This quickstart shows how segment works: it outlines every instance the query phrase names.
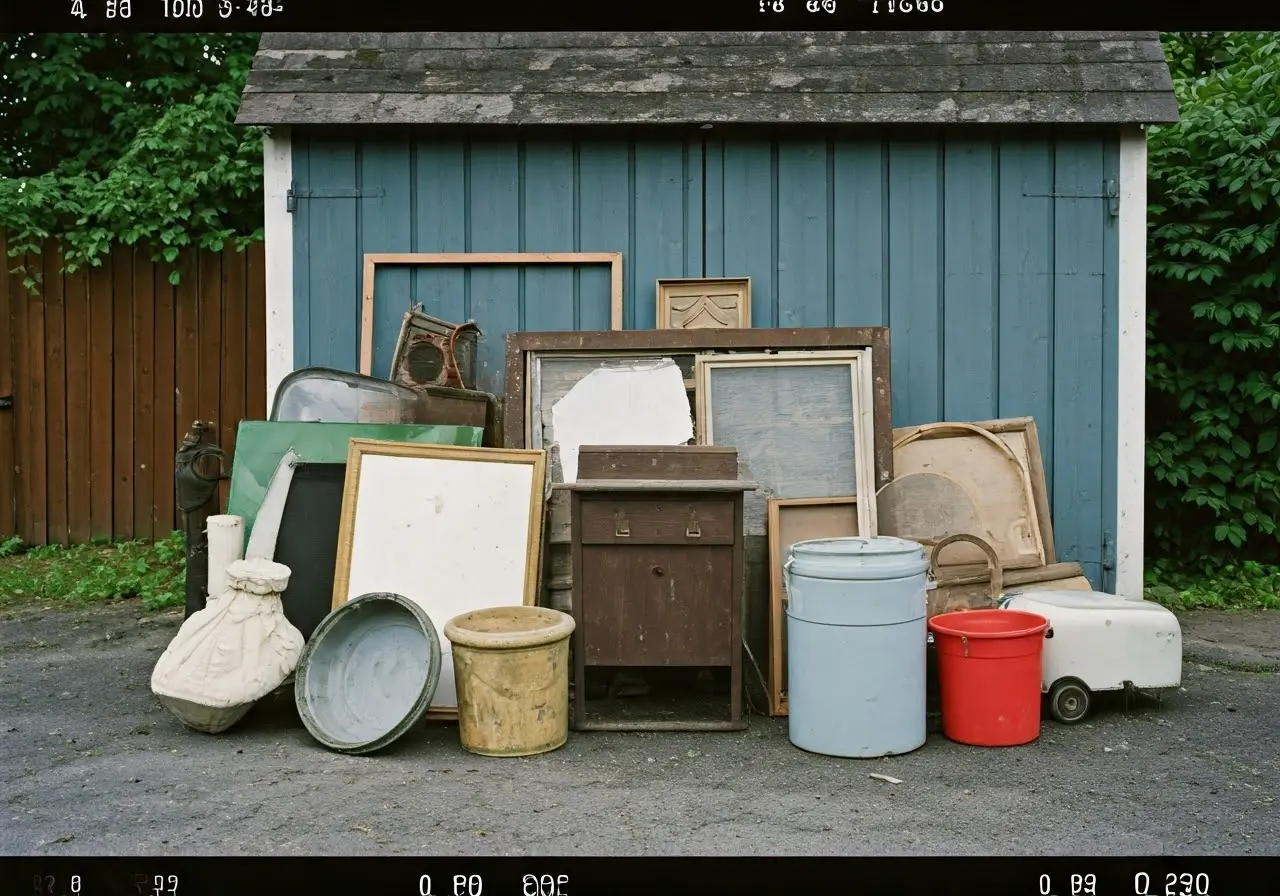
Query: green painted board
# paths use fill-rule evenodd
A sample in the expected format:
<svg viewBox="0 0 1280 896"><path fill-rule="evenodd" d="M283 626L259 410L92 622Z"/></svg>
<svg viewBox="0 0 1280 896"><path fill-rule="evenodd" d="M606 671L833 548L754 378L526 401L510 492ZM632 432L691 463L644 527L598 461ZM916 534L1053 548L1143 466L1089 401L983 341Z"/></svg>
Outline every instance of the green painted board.
<svg viewBox="0 0 1280 896"><path fill-rule="evenodd" d="M281 460L290 449L296 451L300 463L327 464L346 464L350 439L355 438L470 447L482 447L483 428L442 425L325 423L244 420L239 424L226 514L244 517L246 542L267 487Z"/></svg>

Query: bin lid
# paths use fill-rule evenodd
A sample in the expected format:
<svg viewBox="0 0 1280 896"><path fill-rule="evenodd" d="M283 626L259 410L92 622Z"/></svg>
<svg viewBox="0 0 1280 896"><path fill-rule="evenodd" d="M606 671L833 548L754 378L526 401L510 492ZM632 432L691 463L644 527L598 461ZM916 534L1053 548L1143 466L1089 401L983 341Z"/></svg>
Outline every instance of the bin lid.
<svg viewBox="0 0 1280 896"><path fill-rule="evenodd" d="M928 554L924 546L909 540L888 536L855 536L808 540L794 543L790 548L788 563L792 574L815 578L850 580L903 578L926 573L929 563Z"/></svg>
<svg viewBox="0 0 1280 896"><path fill-rule="evenodd" d="M1076 610L1126 612L1169 613L1167 609L1152 601L1125 598L1101 592L1064 590L1022 591L1012 590L1005 593L1001 601L1002 606L1019 609L1027 609L1037 613L1036 606Z"/></svg>

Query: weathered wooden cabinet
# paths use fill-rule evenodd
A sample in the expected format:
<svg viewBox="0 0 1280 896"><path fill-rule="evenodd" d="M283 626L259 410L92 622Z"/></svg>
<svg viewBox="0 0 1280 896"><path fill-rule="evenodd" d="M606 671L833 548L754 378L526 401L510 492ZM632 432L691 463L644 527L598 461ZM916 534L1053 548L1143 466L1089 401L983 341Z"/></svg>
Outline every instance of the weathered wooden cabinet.
<svg viewBox="0 0 1280 896"><path fill-rule="evenodd" d="M566 487L571 491L573 612L577 626L574 635L574 720L578 730L653 730L732 729L746 727L742 712L741 627L743 583L743 493L755 485L738 480L736 449L716 446L644 447L585 446L579 451L579 481ZM675 718L665 711L652 718L604 718L588 710L588 667L721 667L729 669L728 715L718 719Z"/></svg>

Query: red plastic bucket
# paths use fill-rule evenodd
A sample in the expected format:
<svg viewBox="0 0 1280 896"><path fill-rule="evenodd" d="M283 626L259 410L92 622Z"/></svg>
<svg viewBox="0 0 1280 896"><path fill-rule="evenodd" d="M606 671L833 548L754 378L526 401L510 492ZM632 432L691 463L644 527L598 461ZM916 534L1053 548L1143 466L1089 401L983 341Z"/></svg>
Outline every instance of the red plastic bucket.
<svg viewBox="0 0 1280 896"><path fill-rule="evenodd" d="M954 741L969 745L993 747L1015 746L1033 741L1039 736L1043 649L1048 620L1038 615L1014 610L994 609L945 613L931 618L928 624L933 633L936 647L944 735Z"/></svg>

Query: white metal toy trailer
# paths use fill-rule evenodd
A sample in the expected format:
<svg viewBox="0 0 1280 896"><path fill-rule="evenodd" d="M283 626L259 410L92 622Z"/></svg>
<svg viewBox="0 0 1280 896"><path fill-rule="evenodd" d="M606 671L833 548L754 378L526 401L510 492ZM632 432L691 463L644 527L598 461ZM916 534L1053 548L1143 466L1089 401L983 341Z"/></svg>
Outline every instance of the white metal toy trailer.
<svg viewBox="0 0 1280 896"><path fill-rule="evenodd" d="M1085 591L1030 591L1005 593L999 606L1041 615L1051 622L1043 649L1042 690L1048 694L1050 713L1060 722L1070 724L1081 721L1089 712L1091 695L1097 691L1170 688L1180 686L1182 661L1182 640L1179 622L1173 613L1158 604L1144 600L1128 600L1114 595Z"/></svg>

